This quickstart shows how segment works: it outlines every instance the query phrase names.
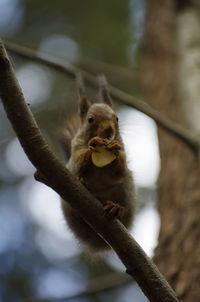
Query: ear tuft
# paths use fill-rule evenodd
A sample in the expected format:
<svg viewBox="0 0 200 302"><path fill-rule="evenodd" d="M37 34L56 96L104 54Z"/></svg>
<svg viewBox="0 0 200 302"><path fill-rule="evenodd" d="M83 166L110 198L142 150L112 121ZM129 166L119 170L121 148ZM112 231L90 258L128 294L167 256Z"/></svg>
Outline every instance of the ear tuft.
<svg viewBox="0 0 200 302"><path fill-rule="evenodd" d="M79 105L79 111L81 119L85 119L84 118L86 115L90 106L90 103L87 99L83 98L81 100L80 98Z"/></svg>
<svg viewBox="0 0 200 302"><path fill-rule="evenodd" d="M112 100L109 93L108 85L107 80L105 76L106 75L101 75L98 77L99 83L99 88L101 100L102 101L111 107L112 107Z"/></svg>
<svg viewBox="0 0 200 302"><path fill-rule="evenodd" d="M87 99L85 88L82 76L80 72L78 72L76 76L76 81L78 90L79 102L79 112L82 120L84 118L87 113L88 110L90 106L90 102Z"/></svg>
<svg viewBox="0 0 200 302"><path fill-rule="evenodd" d="M76 81L78 92L79 97L80 99L85 98L86 98L86 94L84 82L80 71L76 74Z"/></svg>

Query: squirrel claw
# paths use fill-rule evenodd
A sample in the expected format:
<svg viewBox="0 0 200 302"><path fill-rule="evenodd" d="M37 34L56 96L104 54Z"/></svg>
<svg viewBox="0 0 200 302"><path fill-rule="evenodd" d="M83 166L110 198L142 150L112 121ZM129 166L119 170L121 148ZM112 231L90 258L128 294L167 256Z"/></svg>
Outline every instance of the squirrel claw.
<svg viewBox="0 0 200 302"><path fill-rule="evenodd" d="M119 143L115 141L114 141L110 143L108 145L107 143L106 149L111 152L115 154L116 156L118 155L120 150L121 150L121 147Z"/></svg>
<svg viewBox="0 0 200 302"><path fill-rule="evenodd" d="M124 214L124 207L119 205L118 203L115 203L111 201L107 201L106 206L105 204L103 208L105 212L105 213L114 218L115 217L121 220L123 218Z"/></svg>
<svg viewBox="0 0 200 302"><path fill-rule="evenodd" d="M97 136L93 138L88 142L88 146L94 150L96 151L95 148L99 146L106 146L108 144L108 140L103 138L97 137Z"/></svg>
<svg viewBox="0 0 200 302"><path fill-rule="evenodd" d="M93 146L89 145L89 149L93 152L98 152Z"/></svg>

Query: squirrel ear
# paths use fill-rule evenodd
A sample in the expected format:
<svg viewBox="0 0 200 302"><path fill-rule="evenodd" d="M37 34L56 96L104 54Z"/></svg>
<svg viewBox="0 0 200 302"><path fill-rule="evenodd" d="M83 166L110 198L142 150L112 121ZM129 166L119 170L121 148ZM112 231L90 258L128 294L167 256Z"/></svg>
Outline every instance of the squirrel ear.
<svg viewBox="0 0 200 302"><path fill-rule="evenodd" d="M107 80L106 79L105 75L101 75L98 77L99 81L99 87L101 100L105 103L111 107L112 107L112 100L109 93Z"/></svg>
<svg viewBox="0 0 200 302"><path fill-rule="evenodd" d="M79 112L82 119L83 119L87 112L90 106L90 102L87 99L85 89L84 83L80 72L79 72L76 77L77 86L78 90L79 100Z"/></svg>
<svg viewBox="0 0 200 302"><path fill-rule="evenodd" d="M80 98L79 105L79 111L81 119L83 119L85 117L90 106L90 102L85 98Z"/></svg>

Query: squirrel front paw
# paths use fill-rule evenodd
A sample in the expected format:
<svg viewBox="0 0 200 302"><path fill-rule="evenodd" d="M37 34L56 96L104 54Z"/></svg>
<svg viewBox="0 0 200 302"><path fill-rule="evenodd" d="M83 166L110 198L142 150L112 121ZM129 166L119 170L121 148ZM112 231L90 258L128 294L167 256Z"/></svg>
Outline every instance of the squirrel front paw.
<svg viewBox="0 0 200 302"><path fill-rule="evenodd" d="M104 138L98 137L97 136L91 139L90 140L88 143L89 148L93 150L94 151L98 152L97 148L103 146L101 147L105 146L106 148L107 144L108 146L109 140Z"/></svg>
<svg viewBox="0 0 200 302"><path fill-rule="evenodd" d="M98 152L98 147L104 147L107 151L111 152L116 155L118 155L120 150L121 150L121 146L119 142L115 140L113 141L111 141L107 139L99 137L96 136L89 141L88 145L91 150L94 151Z"/></svg>
<svg viewBox="0 0 200 302"><path fill-rule="evenodd" d="M121 150L121 146L119 142L117 141L113 141L109 142L106 146L106 149L110 152L111 152L117 156L119 155L119 151Z"/></svg>
<svg viewBox="0 0 200 302"><path fill-rule="evenodd" d="M114 218L115 217L119 219L120 220L122 220L124 215L124 207L120 205L117 203L115 203L111 201L107 201L106 203L107 204L103 206L103 208L106 214L110 215L109 216Z"/></svg>

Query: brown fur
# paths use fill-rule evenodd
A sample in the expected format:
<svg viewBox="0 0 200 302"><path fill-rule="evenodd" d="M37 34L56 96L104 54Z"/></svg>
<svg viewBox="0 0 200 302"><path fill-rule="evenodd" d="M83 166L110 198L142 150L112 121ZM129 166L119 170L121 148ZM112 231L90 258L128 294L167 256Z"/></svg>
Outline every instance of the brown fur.
<svg viewBox="0 0 200 302"><path fill-rule="evenodd" d="M126 156L124 150L124 146L120 135L116 115L110 106L111 104L109 99L109 105L105 103L100 103L91 105L85 100L80 102L80 119L81 125L76 134L71 141L70 157L67 163L67 167L73 174L77 176L80 180L95 197L101 202L104 207L105 211L109 212L118 218L126 227L130 227L133 219L135 205L134 190L134 186L131 172L127 169ZM71 208L72 207L62 200L62 209L69 226L80 241L85 244L91 249L97 251L110 248L106 242L83 220L75 210ZM106 166L101 168L95 167L91 160L92 150L99 144L106 145L108 150L114 152L117 157L113 162ZM92 122L87 122L90 117L94 118Z"/></svg>

